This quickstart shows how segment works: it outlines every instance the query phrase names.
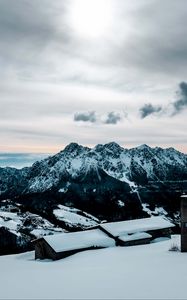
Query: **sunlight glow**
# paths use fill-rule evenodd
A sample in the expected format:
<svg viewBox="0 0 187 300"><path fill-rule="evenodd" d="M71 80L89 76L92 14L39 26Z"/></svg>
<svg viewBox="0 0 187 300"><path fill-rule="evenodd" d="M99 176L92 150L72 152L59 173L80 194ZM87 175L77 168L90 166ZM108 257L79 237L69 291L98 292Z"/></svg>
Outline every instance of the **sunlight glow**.
<svg viewBox="0 0 187 300"><path fill-rule="evenodd" d="M111 0L72 0L71 5L69 11L69 24L72 30L77 34L82 37L87 38L96 38L101 37L109 32L112 21L112 5Z"/></svg>

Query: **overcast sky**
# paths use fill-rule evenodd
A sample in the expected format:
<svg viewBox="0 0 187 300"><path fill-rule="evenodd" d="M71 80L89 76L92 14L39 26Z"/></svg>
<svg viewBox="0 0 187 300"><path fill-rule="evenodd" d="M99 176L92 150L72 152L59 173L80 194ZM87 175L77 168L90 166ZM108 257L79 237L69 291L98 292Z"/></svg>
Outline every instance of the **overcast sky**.
<svg viewBox="0 0 187 300"><path fill-rule="evenodd" d="M145 143L152 146L173 147L187 153L187 124L186 120L187 112L187 37L187 0L43 0L0 0L0 139L0 152L54 153L59 151L70 142L77 142L84 145L93 146L98 143L105 143L115 141L127 148Z"/></svg>

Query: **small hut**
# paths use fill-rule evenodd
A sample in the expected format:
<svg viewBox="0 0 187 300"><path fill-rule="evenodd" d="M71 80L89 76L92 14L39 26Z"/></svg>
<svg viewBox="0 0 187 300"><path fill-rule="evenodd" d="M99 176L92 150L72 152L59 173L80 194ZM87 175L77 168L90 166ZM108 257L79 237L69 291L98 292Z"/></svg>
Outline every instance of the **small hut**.
<svg viewBox="0 0 187 300"><path fill-rule="evenodd" d="M93 229L89 230L70 233L61 233L53 235L48 235L33 241L35 248L35 259L46 259L46 258L54 260L61 259L81 251L92 249L104 248L108 247L115 246L115 241L109 237L109 236L99 229Z"/></svg>
<svg viewBox="0 0 187 300"><path fill-rule="evenodd" d="M38 239L33 241L35 248L35 259L44 259L48 258L54 260L61 259L81 251L92 249L96 249L109 247L117 245L122 246L131 246L135 245L146 244L157 237L167 236L171 233L171 229L174 225L167 220L161 217L151 217L149 218L139 219L127 221L104 223L101 224L96 228L88 230L70 233L61 233L53 235L44 236Z"/></svg>
<svg viewBox="0 0 187 300"><path fill-rule="evenodd" d="M148 243L153 239L164 236L166 237L170 237L172 231L171 230L175 225L170 222L162 217L158 216L156 217L144 218L124 221L105 223L100 224L99 227L104 232L110 237L116 240L117 245L123 245L123 246L143 244Z"/></svg>

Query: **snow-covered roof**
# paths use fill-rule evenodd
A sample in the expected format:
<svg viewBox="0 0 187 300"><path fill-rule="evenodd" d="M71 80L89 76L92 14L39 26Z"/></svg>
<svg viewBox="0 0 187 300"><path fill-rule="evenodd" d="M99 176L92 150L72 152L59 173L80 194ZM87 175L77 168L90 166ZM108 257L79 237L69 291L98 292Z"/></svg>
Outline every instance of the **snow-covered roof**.
<svg viewBox="0 0 187 300"><path fill-rule="evenodd" d="M187 198L187 195L185 194L184 194L180 197L183 198Z"/></svg>
<svg viewBox="0 0 187 300"><path fill-rule="evenodd" d="M145 239L151 238L153 237L149 234L145 232L135 232L137 233L130 234L126 234L119 237L119 240L126 242L131 241Z"/></svg>
<svg viewBox="0 0 187 300"><path fill-rule="evenodd" d="M43 237L50 246L57 252L67 251L74 250L82 249L92 247L108 247L115 246L115 241L106 234L99 229L91 229L93 230L82 231L70 233L64 233L55 235L51 235Z"/></svg>
<svg viewBox="0 0 187 300"><path fill-rule="evenodd" d="M162 217L158 216L156 217L145 218L126 221L115 222L107 223L100 224L100 228L101 227L108 232L114 237L121 236L128 233L142 232L146 231L162 229L174 227L174 225L170 222Z"/></svg>

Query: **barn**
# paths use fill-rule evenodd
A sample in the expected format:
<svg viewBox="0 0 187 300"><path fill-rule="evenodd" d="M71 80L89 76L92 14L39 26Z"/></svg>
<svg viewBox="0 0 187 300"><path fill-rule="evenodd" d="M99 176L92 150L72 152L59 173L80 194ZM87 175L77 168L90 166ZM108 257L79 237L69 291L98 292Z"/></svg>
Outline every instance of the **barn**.
<svg viewBox="0 0 187 300"><path fill-rule="evenodd" d="M84 250L103 248L115 246L115 241L100 229L91 229L89 230L70 233L61 233L53 235L48 235L33 241L35 248L35 259L44 259L48 258L54 260L60 259Z"/></svg>
<svg viewBox="0 0 187 300"><path fill-rule="evenodd" d="M117 246L128 246L144 244L150 243L150 241L156 238L165 236L169 237L171 233L171 228L175 226L170 222L162 217L152 217L148 218L126 221L114 222L107 223L103 223L94 228L88 230L70 233L61 233L53 235L44 236L40 238L33 241L35 248L35 259L46 259L46 258L54 260L61 259L81 251L92 249L96 249Z"/></svg>
<svg viewBox="0 0 187 300"><path fill-rule="evenodd" d="M104 232L110 237L115 239L117 245L124 246L128 246L148 243L152 240L158 237L170 237L172 231L171 230L175 225L170 222L162 217L158 216L156 217L144 218L125 221L113 222L107 223L103 223L98 226Z"/></svg>

